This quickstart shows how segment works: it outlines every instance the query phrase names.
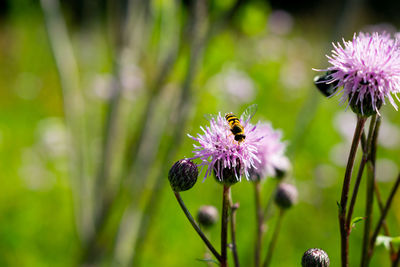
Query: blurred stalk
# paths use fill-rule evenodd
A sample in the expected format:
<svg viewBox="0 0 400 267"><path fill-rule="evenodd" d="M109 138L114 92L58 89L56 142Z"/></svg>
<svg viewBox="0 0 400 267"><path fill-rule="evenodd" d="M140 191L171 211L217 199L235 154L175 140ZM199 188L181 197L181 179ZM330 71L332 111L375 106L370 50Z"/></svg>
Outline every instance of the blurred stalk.
<svg viewBox="0 0 400 267"><path fill-rule="evenodd" d="M271 261L273 254L277 241L280 230L282 223L282 221L285 211L282 209L279 210L279 214L277 220L277 221L273 234L268 248L267 255L263 264L263 267L267 267L270 266Z"/></svg>
<svg viewBox="0 0 400 267"><path fill-rule="evenodd" d="M191 109L192 84L204 47L204 37L206 26L206 0L197 0L193 6L192 27L190 37L190 56L187 70L180 94L177 107L176 116L170 124L169 130L172 130L171 138L166 142L167 145L166 152L162 158L163 165L157 177L149 199L144 209L141 221L139 225L138 235L134 246L132 262L133 266L140 266L140 259L150 224L157 211L165 181L165 174L168 171L169 165L164 163L174 158L182 141L183 131Z"/></svg>
<svg viewBox="0 0 400 267"><path fill-rule="evenodd" d="M348 252L349 240L348 231L346 223L346 210L351 179L353 168L354 163L357 150L363 131L364 126L365 124L366 118L358 116L357 119L357 123L352 142L350 152L348 158L343 184L340 204L339 209L339 223L340 227L341 247L341 257L342 267L348 267Z"/></svg>
<svg viewBox="0 0 400 267"><path fill-rule="evenodd" d="M261 190L261 186L260 181L255 181L254 184L255 205L256 213L256 226L255 247L255 252L254 257L255 263L255 267L259 267L261 258L260 255L262 248L263 223L263 213L261 205L261 198L260 194Z"/></svg>
<svg viewBox="0 0 400 267"><path fill-rule="evenodd" d="M112 69L113 77L111 84L111 96L107 104L107 107L102 147L98 169L94 187L94 202L99 203L96 208L94 216L95 217L94 232L85 246L82 258L82 263L92 263L102 257L104 248L101 248L99 242L109 219L113 211L113 206L117 194L111 183L111 169L114 162L114 153L116 149L117 140L120 142L122 134L119 128L121 121L121 113L122 87L120 79L121 73L121 62L123 58L123 51L130 45L131 37L131 28L138 31L138 27L129 27L129 23L133 23L128 19L133 17L137 20L142 10L141 4L133 0L130 1L109 1L108 5L110 6L109 22L112 39L113 49ZM144 38L140 41L144 42Z"/></svg>
<svg viewBox="0 0 400 267"><path fill-rule="evenodd" d="M236 233L236 214L237 210L239 207L239 203L235 203L234 205L232 199L231 195L231 191L229 195L230 215L230 220L231 240L231 248L234 260L234 266L236 267L240 267L240 263L237 250Z"/></svg>
<svg viewBox="0 0 400 267"><path fill-rule="evenodd" d="M381 214L382 214L384 210L384 206L382 198L378 185L377 181L375 179L374 188L374 189L378 204ZM396 253L393 245L391 241L389 244L389 253L390 259L392 263L396 260ZM386 220L384 220L382 224L385 236L391 236Z"/></svg>
<svg viewBox="0 0 400 267"><path fill-rule="evenodd" d="M70 163L69 170L73 189L75 218L79 234L82 239L85 239L90 227L90 203L88 204L82 200L87 194L86 178L85 171L85 153L86 149L85 136L85 131L84 102L80 90L80 86L79 73L71 42L69 38L66 24L60 9L60 5L58 0L41 0L40 2L44 17L48 37L52 53L55 61L61 84L63 100L63 107L68 133Z"/></svg>

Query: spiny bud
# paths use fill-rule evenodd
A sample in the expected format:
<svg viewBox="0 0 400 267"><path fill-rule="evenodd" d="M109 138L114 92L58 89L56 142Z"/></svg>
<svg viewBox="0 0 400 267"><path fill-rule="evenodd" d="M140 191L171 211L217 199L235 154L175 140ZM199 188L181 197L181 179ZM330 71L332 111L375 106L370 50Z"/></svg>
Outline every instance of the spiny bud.
<svg viewBox="0 0 400 267"><path fill-rule="evenodd" d="M199 208L197 215L197 219L200 225L206 228L213 226L216 223L218 219L218 210L213 206L208 205L204 205Z"/></svg>
<svg viewBox="0 0 400 267"><path fill-rule="evenodd" d="M317 248L313 248L308 250L303 254L303 255L301 263L303 267L329 267L330 263L330 261L327 253L321 249Z"/></svg>
<svg viewBox="0 0 400 267"><path fill-rule="evenodd" d="M292 205L296 204L298 196L298 192L295 186L292 185L287 183L281 183L278 187L275 194L275 201L276 205L283 209L287 209L291 207Z"/></svg>
<svg viewBox="0 0 400 267"><path fill-rule="evenodd" d="M230 186L238 182L241 174L241 164L239 160L236 161L236 166L234 167L229 168L229 167L222 168L221 172L223 173L219 174L215 172L218 168L214 168L214 178L215 176L216 181L220 183L225 185ZM217 160L214 166L218 164L222 164L222 160Z"/></svg>
<svg viewBox="0 0 400 267"><path fill-rule="evenodd" d="M198 174L198 169L196 164L189 160L181 159L174 164L171 168L169 172L168 178L173 191L177 192L184 191L188 190L194 186L197 180Z"/></svg>

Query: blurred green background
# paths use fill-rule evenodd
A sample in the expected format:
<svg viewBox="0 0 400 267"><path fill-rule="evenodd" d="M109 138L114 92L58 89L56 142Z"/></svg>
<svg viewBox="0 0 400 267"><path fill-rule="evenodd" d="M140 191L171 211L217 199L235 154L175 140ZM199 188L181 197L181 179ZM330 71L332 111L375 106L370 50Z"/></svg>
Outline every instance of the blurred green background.
<svg viewBox="0 0 400 267"><path fill-rule="evenodd" d="M206 266L201 260L206 249L180 210L166 181L169 168L175 161L192 155L192 141L186 134L196 135L207 122L202 115L209 113L241 112L252 103L258 103L258 110L253 120L269 120L274 128L281 129L288 146L287 153L293 167L287 179L299 188L300 202L286 215L271 266L299 266L302 254L310 247L320 247L329 254L332 266L339 266L339 233L336 201L340 196L345 163L355 122L352 112L339 103L339 97L325 98L313 86L314 68L324 68L328 66L325 56L331 50L331 42L351 38L355 31L399 31L398 1L248 1L220 0L216 1L170 0L140 1L81 1L31 0L1 0L0 5L0 134L0 266ZM385 200L399 170L400 130L398 113L388 106L384 106L376 175ZM239 256L243 266L252 266L255 225L253 186L245 179L233 187L233 199L241 204L237 214L237 235ZM196 186L181 195L194 215L200 205L214 205L220 209L222 189L211 177L202 182L203 172ZM363 224L359 223L350 237L350 266L359 265ZM387 219L392 236L399 236L400 200L398 195ZM389 255L381 245L376 251L371 266L389 266ZM365 186L363 182L354 216L363 216ZM263 185L263 202L267 199L276 181L270 178ZM210 231L210 239L219 248L219 225ZM264 239L266 244L270 237L270 230ZM379 213L375 205L375 220Z"/></svg>

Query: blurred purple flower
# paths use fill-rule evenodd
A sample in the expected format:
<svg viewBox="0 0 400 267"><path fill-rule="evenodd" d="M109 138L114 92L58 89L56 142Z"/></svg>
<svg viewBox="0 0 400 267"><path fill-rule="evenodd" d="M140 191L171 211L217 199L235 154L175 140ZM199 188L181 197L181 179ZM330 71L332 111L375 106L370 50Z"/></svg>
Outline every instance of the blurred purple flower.
<svg viewBox="0 0 400 267"><path fill-rule="evenodd" d="M258 131L257 132L258 125L253 125L248 122L243 122L243 118L240 119L243 126L246 138L243 142L239 143L235 140L224 117L222 117L220 113L217 117L210 120L210 125L204 128L200 127L204 134L199 134L195 137L188 135L191 138L199 143L199 145L194 144L194 152L195 156L189 159L199 159L202 161L198 166L207 166L205 177L210 176L212 172L214 172L218 180L223 181L224 179L223 175L227 169L234 172L235 179L240 181L243 174L248 179L250 178L249 173L250 168L256 168L255 164L261 161L260 160L257 155L261 140L265 137Z"/></svg>
<svg viewBox="0 0 400 267"><path fill-rule="evenodd" d="M399 41L386 33L382 34L376 33L370 34L361 32L357 36L355 33L352 41L343 41L343 46L339 43L333 45L332 55L328 56L329 62L332 66L324 70L318 71L332 71L332 78L328 83L338 82L337 87L343 87L343 90L337 90L343 92L342 101L348 100L351 105L359 105L362 112L369 104L371 109L379 114L378 110L382 104L385 104L386 97L397 111L397 107L391 94L395 94L397 99L399 100L396 94L400 91L400 62Z"/></svg>
<svg viewBox="0 0 400 267"><path fill-rule="evenodd" d="M256 169L252 169L251 174L255 175L254 179L261 179L267 177L275 177L277 174L277 172L286 172L290 167L290 163L288 159L285 155L286 143L282 142L281 139L282 133L278 130L274 130L270 124L271 123L263 123L258 125L255 131L255 135L264 136L259 145L258 149L257 156L260 160L259 162L255 162Z"/></svg>

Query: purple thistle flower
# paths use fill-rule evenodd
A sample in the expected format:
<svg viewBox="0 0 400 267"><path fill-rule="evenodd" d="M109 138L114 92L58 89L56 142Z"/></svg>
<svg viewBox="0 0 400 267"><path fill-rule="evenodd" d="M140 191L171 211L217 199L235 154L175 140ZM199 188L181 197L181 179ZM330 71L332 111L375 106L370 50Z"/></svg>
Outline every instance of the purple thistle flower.
<svg viewBox="0 0 400 267"><path fill-rule="evenodd" d="M316 70L319 71L329 71L332 78L325 82L328 84L337 83L336 88L343 87L343 90L337 90L336 93L343 92L341 99L343 103L347 100L354 111L363 115L370 115L374 113L379 113L379 109L385 102L386 97L397 111L397 106L392 96L393 93L399 101L397 94L400 90L400 61L399 40L386 33L382 34L376 33L370 34L360 32L357 36L355 33L352 41L347 41L343 40L343 46L339 43L333 45L332 55L328 56L329 62L332 66L324 70Z"/></svg>
<svg viewBox="0 0 400 267"><path fill-rule="evenodd" d="M198 166L206 166L207 168L204 179L213 172L215 173L216 177L219 181L224 181L224 173L233 173L237 181L240 181L243 174L249 180L249 172L250 168L256 168L255 164L261 161L260 160L257 155L259 146L263 136L256 131L258 126L244 121L242 117L240 120L243 126L246 139L240 143L234 140L234 136L231 132L226 119L219 114L217 117L210 120L210 126L200 127L204 134L199 134L195 137L188 135L191 138L199 143L199 145L194 144L194 152L195 156L189 159L199 159L202 161Z"/></svg>
<svg viewBox="0 0 400 267"><path fill-rule="evenodd" d="M262 179L266 177L276 177L278 174L278 172L283 172L287 171L290 167L290 163L288 159L285 155L286 143L282 142L281 139L282 133L278 130L274 130L270 123L262 123L258 125L255 134L264 137L260 142L258 149L257 155L260 161L255 163L256 169L252 169L251 174L253 180L258 180Z"/></svg>

